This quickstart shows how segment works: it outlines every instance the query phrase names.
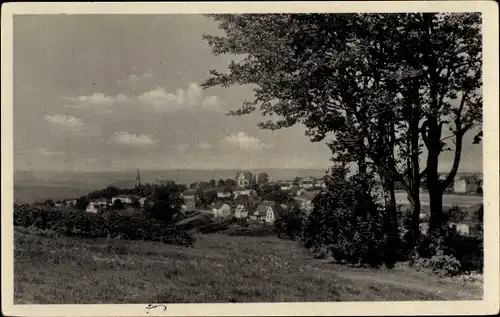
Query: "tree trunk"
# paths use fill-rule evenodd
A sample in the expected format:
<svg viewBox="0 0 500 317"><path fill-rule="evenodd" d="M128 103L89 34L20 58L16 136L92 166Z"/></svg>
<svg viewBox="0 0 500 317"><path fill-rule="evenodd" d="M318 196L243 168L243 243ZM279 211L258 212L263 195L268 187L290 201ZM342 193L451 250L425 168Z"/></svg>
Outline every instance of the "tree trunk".
<svg viewBox="0 0 500 317"><path fill-rule="evenodd" d="M418 194L416 197L412 195L408 195L408 196L410 203L410 213L411 217L410 232L410 242L409 240L410 246L408 247L413 248L416 244L417 242L420 237L420 215L421 205L420 200Z"/></svg>
<svg viewBox="0 0 500 317"><path fill-rule="evenodd" d="M398 230L397 211L396 202L394 190L394 179L387 175L385 175L381 177L382 179L382 183L384 195L385 210L386 222L388 229L388 239L386 247L386 256L385 258L387 268L393 268L397 260L397 255L399 244L399 235Z"/></svg>
<svg viewBox="0 0 500 317"><path fill-rule="evenodd" d="M436 234L441 235L441 230L443 223L443 209L442 202L443 192L436 190L429 190L430 205L431 213L430 217L429 228L429 234Z"/></svg>
<svg viewBox="0 0 500 317"><path fill-rule="evenodd" d="M410 202L411 221L410 230L411 238L410 243L410 247L413 248L420 237L420 212L421 208L420 199L420 193L421 179L419 161L419 139L420 135L419 128L420 113L418 107L415 108L410 117L409 128L410 126L410 164L411 164L410 186L408 194Z"/></svg>

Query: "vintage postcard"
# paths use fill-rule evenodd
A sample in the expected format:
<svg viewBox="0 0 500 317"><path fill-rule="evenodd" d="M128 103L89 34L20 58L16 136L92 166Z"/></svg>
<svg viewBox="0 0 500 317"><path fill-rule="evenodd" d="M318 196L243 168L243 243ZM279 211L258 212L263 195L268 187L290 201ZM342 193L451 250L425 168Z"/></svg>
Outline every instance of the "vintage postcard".
<svg viewBox="0 0 500 317"><path fill-rule="evenodd" d="M2 5L2 313L8 316L211 316L443 315L496 314L499 308L499 190L498 3L491 1L434 1L268 2L76 3L9 3Z"/></svg>

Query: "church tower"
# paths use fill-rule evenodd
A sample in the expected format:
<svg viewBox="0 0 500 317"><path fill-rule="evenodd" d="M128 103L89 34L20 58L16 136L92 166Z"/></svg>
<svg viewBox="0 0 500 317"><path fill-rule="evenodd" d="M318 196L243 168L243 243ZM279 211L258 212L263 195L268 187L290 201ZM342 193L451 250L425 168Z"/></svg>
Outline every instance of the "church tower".
<svg viewBox="0 0 500 317"><path fill-rule="evenodd" d="M140 188L141 184L140 174L139 172L139 168L137 171L136 181L136 185L135 186L137 189Z"/></svg>

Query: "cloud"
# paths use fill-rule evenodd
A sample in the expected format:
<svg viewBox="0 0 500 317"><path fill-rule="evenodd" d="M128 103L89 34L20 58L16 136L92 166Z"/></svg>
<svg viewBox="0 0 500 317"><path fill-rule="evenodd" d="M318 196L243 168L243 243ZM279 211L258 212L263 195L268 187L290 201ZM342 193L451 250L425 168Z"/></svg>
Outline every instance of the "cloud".
<svg viewBox="0 0 500 317"><path fill-rule="evenodd" d="M139 146L143 146L154 145L158 143L158 141L152 139L148 136L143 134L139 135L131 134L127 132L115 132L113 136L112 137L112 141L122 145Z"/></svg>
<svg viewBox="0 0 500 317"><path fill-rule="evenodd" d="M116 82L119 84L123 84L130 83L134 84L146 79L149 79L153 77L153 72L150 70L148 70L148 71L142 74L134 74L136 73L130 74L127 78L127 80L117 80Z"/></svg>
<svg viewBox="0 0 500 317"><path fill-rule="evenodd" d="M73 116L71 116L60 114L55 114L51 115L45 114L47 115L44 115L45 120L53 124L58 125L61 129L75 131L80 131L84 126L84 124L82 120Z"/></svg>
<svg viewBox="0 0 500 317"><path fill-rule="evenodd" d="M201 142L197 144L197 148L198 147L202 149L209 149L213 146L212 145L208 143Z"/></svg>
<svg viewBox="0 0 500 317"><path fill-rule="evenodd" d="M111 107L117 104L122 103L127 103L132 100L128 97L121 94L114 96L107 96L101 93L95 93L89 96L69 97L61 97L61 99L68 100L70 103L64 106L70 108L90 110L95 112L106 113L112 113Z"/></svg>
<svg viewBox="0 0 500 317"><path fill-rule="evenodd" d="M259 139L248 135L242 131L238 133L228 136L223 139L223 142L232 146L238 147L244 150L259 150L265 148L270 148L274 145L264 143Z"/></svg>
<svg viewBox="0 0 500 317"><path fill-rule="evenodd" d="M210 111L221 111L222 109L220 106L221 103L218 97L214 96L203 97L203 93L202 88L193 82L187 89L178 89L176 93L166 92L162 87L158 87L150 91L144 93L138 96L138 101L144 105L149 106L159 111L175 112L176 111L190 109L188 110L202 109Z"/></svg>
<svg viewBox="0 0 500 317"><path fill-rule="evenodd" d="M188 144L177 144L179 145L175 145L174 148L176 148L179 153L185 153L190 147L190 145Z"/></svg>

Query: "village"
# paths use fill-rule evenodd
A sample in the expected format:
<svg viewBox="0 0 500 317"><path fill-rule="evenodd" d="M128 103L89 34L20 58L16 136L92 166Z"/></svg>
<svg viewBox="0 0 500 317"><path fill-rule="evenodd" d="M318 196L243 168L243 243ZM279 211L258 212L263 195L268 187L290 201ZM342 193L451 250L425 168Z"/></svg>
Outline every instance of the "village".
<svg viewBox="0 0 500 317"><path fill-rule="evenodd" d="M241 171L236 174L234 181L225 180L226 184L214 181L206 182L207 186L202 186L203 182L192 184L179 194L183 201L181 208L184 224L200 214L210 217L214 220L243 220L250 223L273 224L279 215L286 211L294 211L308 216L313 209L313 200L321 191L327 187L327 177L316 177L296 178L292 180L271 180L267 174L259 183L257 174L247 171ZM482 175L465 175L457 178L447 191L445 196L450 198L448 202L443 204L444 208L462 208L467 215L459 222L453 223L459 233L466 235L474 234L477 222L474 218L474 213L481 202L482 184ZM119 194L110 198L103 197L90 200L85 208L85 212L96 214L102 214L112 210L123 216L127 216L141 214L147 206L151 204L150 198L141 194L141 177L138 169L134 189L127 191L131 194ZM78 202L78 198L53 202L53 207L60 209L67 207L75 207ZM429 208L422 208L420 216L421 221L420 226L423 233L427 232L429 216ZM397 203L403 210L408 204L405 192L401 190L395 194L398 198ZM374 192L380 189L380 185L374 185ZM426 206L427 202L423 200L422 207Z"/></svg>

